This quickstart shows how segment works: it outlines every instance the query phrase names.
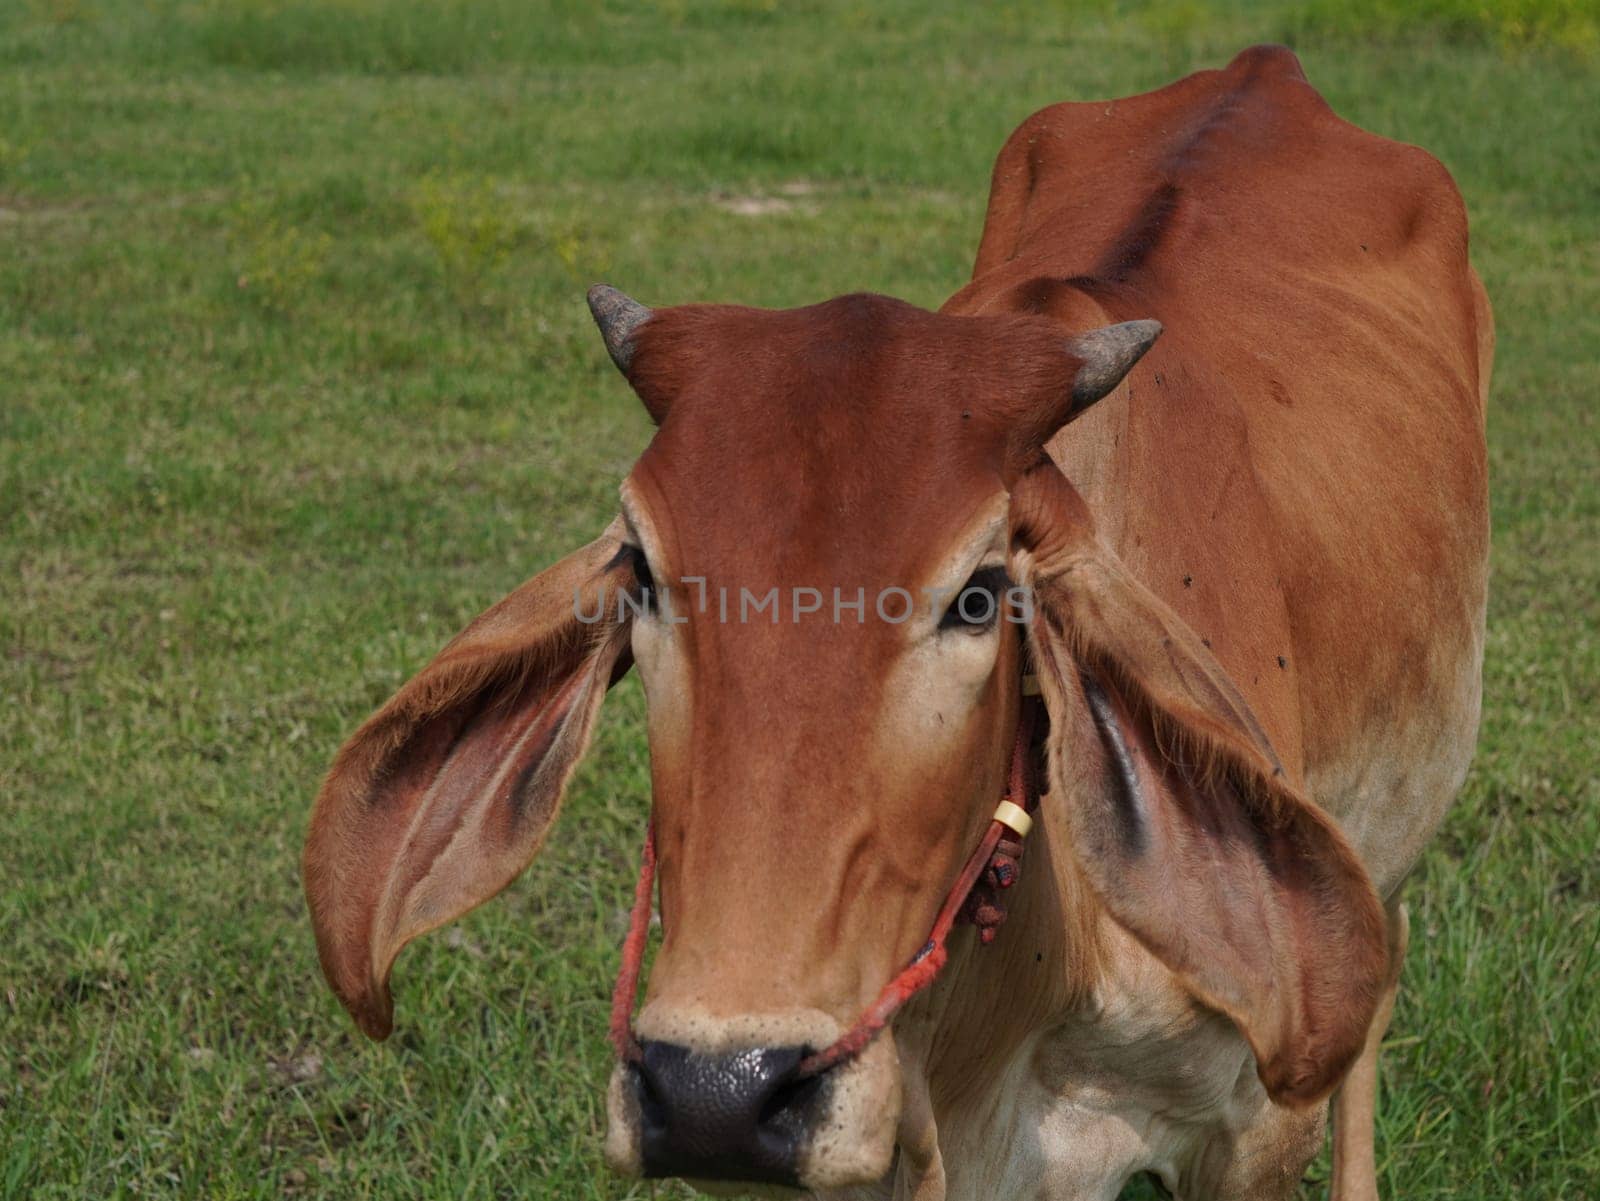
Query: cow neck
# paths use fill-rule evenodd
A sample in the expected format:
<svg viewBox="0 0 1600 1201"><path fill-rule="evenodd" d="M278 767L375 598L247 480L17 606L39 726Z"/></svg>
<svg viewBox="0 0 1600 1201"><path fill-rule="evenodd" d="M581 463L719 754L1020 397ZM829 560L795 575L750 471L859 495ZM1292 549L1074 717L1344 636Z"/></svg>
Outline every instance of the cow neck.
<svg viewBox="0 0 1600 1201"><path fill-rule="evenodd" d="M992 941L1005 914L997 893L1015 884L1022 842L1031 827L1039 795L1031 771L1032 741L1040 701L1025 679L1005 794L993 817L947 893L925 943L846 1032L832 1044L801 1059L797 1070L800 1078L818 1075L860 1054L900 1008L935 981L948 959L947 939L958 918L977 924L983 945ZM612 1000L609 1036L620 1060L631 1063L642 1061L642 1050L631 1024L652 909L656 860L653 821L647 827L632 910Z"/></svg>

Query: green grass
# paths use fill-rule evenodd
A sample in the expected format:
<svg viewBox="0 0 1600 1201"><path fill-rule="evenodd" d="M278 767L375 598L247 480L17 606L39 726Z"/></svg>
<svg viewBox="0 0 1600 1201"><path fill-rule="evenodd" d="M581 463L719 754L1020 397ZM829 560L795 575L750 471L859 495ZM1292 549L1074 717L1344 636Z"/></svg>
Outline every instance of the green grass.
<svg viewBox="0 0 1600 1201"><path fill-rule="evenodd" d="M1460 42L1497 45L1510 49L1543 46L1558 48L1585 58L1600 52L1600 4L1595 0L1310 0L1296 16L1296 25L1305 32L1394 37L1424 35Z"/></svg>
<svg viewBox="0 0 1600 1201"><path fill-rule="evenodd" d="M317 778L340 739L477 610L600 528L648 424L604 357L581 298L602 277L653 303L719 298L779 306L866 287L937 305L970 270L992 156L1016 122L1043 103L1146 89L1262 38L1293 38L1314 81L1349 119L1434 150L1457 175L1474 219L1474 255L1497 307L1501 346L1490 417L1496 553L1482 746L1466 792L1412 885L1414 946L1387 1057L1379 1150L1387 1196L1542 1201L1600 1196L1600 787L1600 425L1600 76L1584 49L1593 6L1548 3L1552 24L1510 38L1469 5L1434 3L1419 27L1391 3L978 7L953 3L443 3L409 0L20 0L0 7L0 932L0 1197L451 1197L647 1195L606 1175L599 1158L605 1010L648 793L640 694L632 681L618 689L547 855L498 902L406 953L398 972L401 1031L383 1048L362 1043L319 982L297 879L297 851Z"/></svg>

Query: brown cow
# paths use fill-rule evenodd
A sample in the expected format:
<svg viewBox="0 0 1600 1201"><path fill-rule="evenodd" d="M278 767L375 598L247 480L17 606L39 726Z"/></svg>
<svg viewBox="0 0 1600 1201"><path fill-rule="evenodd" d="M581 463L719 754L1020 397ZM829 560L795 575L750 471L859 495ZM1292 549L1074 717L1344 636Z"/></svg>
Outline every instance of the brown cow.
<svg viewBox="0 0 1600 1201"><path fill-rule="evenodd" d="M1446 171L1424 152L1364 133L1333 116L1285 49L1259 48L1156 92L1110 103L1056 105L1030 118L1001 151L974 279L937 314L871 295L785 312L698 305L650 311L605 288L591 298L610 350L660 428L624 484L618 522L480 617L357 733L335 761L312 820L304 868L325 974L366 1032L390 1030L389 969L402 945L498 892L537 852L609 682L636 663L648 701L663 939L635 1027L639 1055L613 1075L607 1157L624 1171L784 1183L852 1196L1112 1198L1132 1174L1152 1171L1180 1198L1287 1198L1319 1145L1335 1088L1335 1197L1373 1197L1372 1115L1377 1055L1406 945L1400 887L1465 776L1478 722L1488 548L1484 411L1493 339L1487 300L1468 262L1464 207ZM1007 922L991 947L958 930L942 975L860 1051L811 1076L799 1064L851 1027L917 949L1003 787L1028 660L1044 694L1047 791ZM946 603L1029 588L1025 625L1014 607ZM906 615L881 601L922 596Z"/></svg>

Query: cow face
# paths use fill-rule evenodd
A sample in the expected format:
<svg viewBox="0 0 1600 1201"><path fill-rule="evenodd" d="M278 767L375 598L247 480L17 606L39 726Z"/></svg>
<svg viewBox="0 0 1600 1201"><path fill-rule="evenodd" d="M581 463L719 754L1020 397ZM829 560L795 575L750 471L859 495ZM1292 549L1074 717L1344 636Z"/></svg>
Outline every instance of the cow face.
<svg viewBox="0 0 1600 1201"><path fill-rule="evenodd" d="M1081 360L1066 352L1059 330L1036 318L942 318L885 298L857 296L787 313L695 305L644 316L602 293L601 324L627 328L612 348L660 428L623 487L624 557L639 584L630 642L648 699L664 939L637 1024L643 1060L619 1068L611 1090L611 1160L645 1173L775 1180L815 1187L876 1178L889 1166L900 1101L891 1037L821 1079L796 1076L797 1063L844 1032L926 939L931 918L1000 795L1014 723L1025 598L1009 579L1009 486L1071 406Z"/></svg>
<svg viewBox="0 0 1600 1201"><path fill-rule="evenodd" d="M850 298L791 314L720 308L663 310L634 334L629 376L661 427L624 486L625 554L648 602L632 620L631 649L647 695L664 936L637 1025L644 1062L620 1068L612 1090L611 1159L644 1172L779 1180L816 1186L878 1177L889 1164L900 1099L890 1038L818 1081L794 1078L802 1054L832 1044L925 940L932 914L1000 794L1017 691L1019 639L1009 603L1006 439L989 408L1007 394L1007 362L1036 349L880 298ZM1057 345L1058 376L1040 383L1064 395L1072 381Z"/></svg>

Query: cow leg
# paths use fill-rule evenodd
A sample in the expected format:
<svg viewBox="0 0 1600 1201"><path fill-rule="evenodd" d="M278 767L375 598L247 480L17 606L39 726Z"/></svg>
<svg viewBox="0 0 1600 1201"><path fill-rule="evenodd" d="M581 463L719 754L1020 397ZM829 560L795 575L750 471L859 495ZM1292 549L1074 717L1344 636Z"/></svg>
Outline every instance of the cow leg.
<svg viewBox="0 0 1600 1201"><path fill-rule="evenodd" d="M1388 911L1392 967L1387 987L1371 1025L1363 1051L1341 1085L1333 1106L1333 1163L1331 1189L1331 1201L1378 1201L1374 1138L1379 1055L1381 1042L1390 1022L1409 935L1409 920L1404 904L1397 903Z"/></svg>

